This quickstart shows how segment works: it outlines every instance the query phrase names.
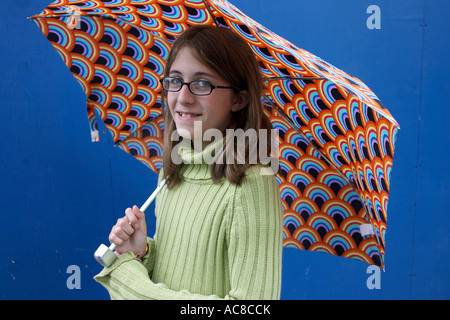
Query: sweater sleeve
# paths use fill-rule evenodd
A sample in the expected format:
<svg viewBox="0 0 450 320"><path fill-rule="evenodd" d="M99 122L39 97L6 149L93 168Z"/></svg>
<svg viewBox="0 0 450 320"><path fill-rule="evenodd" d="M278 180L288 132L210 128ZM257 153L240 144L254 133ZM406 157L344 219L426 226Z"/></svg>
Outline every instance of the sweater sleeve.
<svg viewBox="0 0 450 320"><path fill-rule="evenodd" d="M167 300L180 299L184 300L231 299L279 299L281 286L282 220L282 207L277 184L273 176L261 175L259 171L261 167L252 167L248 172L240 187L235 188L235 193L229 207L229 219L228 255L230 278L230 290L224 298L216 295L203 295L192 293L186 290L176 291L172 290L162 283L154 283L151 279L151 273L154 263L151 250L141 263L131 252L121 254L111 266L102 270L94 279L107 289L112 299L154 299Z"/></svg>
<svg viewBox="0 0 450 320"><path fill-rule="evenodd" d="M132 252L128 252L119 256L110 267L103 269L94 279L105 287L108 291L112 300L196 300L219 299L221 298L215 295L207 296L191 293L186 290L176 291L169 289L166 285L153 283L150 278L144 265L136 258Z"/></svg>
<svg viewBox="0 0 450 320"><path fill-rule="evenodd" d="M150 275L151 276L155 264L156 254L156 234L153 239L149 237L147 237L147 244L148 250L146 254L141 258L142 264L145 268L149 276Z"/></svg>
<svg viewBox="0 0 450 320"><path fill-rule="evenodd" d="M231 291L230 295L239 299L279 299L281 288L282 237L282 206L277 183L273 175L264 175L260 174L261 167L255 166L248 170L247 175L242 184L237 190L238 194L235 198L233 219L231 228L229 250Z"/></svg>

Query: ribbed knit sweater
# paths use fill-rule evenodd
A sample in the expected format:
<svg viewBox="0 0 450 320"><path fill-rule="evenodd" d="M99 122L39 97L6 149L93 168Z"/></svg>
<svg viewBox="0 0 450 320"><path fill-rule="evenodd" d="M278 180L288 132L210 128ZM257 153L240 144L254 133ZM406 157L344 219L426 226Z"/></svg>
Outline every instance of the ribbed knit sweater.
<svg viewBox="0 0 450 320"><path fill-rule="evenodd" d="M181 171L181 183L170 189L164 188L156 198L155 212L156 216L156 231L153 238L148 238L148 251L141 262L130 252L120 255L111 266L102 270L94 279L107 289L112 299L158 299L162 300L183 299L279 299L281 286L282 230L282 207L279 190L274 176L261 174L262 167L256 165L247 170L245 177L240 186L230 183L224 178L220 184L212 182L210 165L202 161L202 153L197 153L192 150L179 150L182 159L191 162L184 165Z"/></svg>

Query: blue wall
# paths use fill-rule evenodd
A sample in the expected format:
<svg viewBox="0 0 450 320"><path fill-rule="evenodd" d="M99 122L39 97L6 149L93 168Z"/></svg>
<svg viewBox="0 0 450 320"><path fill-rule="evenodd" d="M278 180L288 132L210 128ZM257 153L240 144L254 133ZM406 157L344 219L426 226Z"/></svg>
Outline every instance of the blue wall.
<svg viewBox="0 0 450 320"><path fill-rule="evenodd" d="M323 254L289 249L284 250L282 299L450 299L450 216L445 204L450 195L449 152L450 103L443 96L450 91L450 42L447 35L450 30L450 3L446 0L301 0L232 0L235 5L271 30L362 80L377 94L401 125L396 148L388 214L386 269L380 276L380 289L369 289L366 282L371 275L365 263ZM0 251L0 299L108 299L106 291L91 278L102 269L91 256L100 243L106 243L110 228L129 205L141 205L155 186L157 176L130 156L112 147L110 137L101 130L100 142L92 144L86 117L84 94L55 51L32 21L25 19L49 5L50 0L2 0L0 6L0 71L0 210L1 214ZM369 5L377 5L381 10L381 29L369 29L366 22L372 14L366 12ZM80 267L80 289L69 289L67 268L72 265ZM149 226L155 226L151 207L147 215Z"/></svg>

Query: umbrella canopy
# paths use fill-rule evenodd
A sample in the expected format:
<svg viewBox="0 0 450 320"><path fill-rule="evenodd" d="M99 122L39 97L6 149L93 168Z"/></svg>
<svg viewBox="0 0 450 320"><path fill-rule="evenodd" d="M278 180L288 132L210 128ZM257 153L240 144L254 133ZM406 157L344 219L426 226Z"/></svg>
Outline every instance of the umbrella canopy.
<svg viewBox="0 0 450 320"><path fill-rule="evenodd" d="M98 1L56 0L33 19L56 50L86 93L88 115L94 139L97 128L97 115L106 125L118 146L144 163L156 172L161 168L164 122L160 80L164 73L164 67L172 42L191 25L204 24L230 28L248 43L258 60L267 85L263 105L279 135L279 156L280 170L276 177L279 185L284 207L284 246L353 258L384 267L385 238L390 179L393 162L395 138L399 125L377 97L364 83L340 70L316 56L294 45L257 23L225 0L120 0Z"/></svg>

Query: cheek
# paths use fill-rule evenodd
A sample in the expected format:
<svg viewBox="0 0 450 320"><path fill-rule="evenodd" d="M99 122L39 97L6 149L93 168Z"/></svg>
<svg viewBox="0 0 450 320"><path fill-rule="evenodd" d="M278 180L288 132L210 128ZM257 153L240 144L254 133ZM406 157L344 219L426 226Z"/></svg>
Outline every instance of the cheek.
<svg viewBox="0 0 450 320"><path fill-rule="evenodd" d="M231 100L228 96L224 95L222 95L216 94L218 95L214 95L206 96L207 99L204 99L203 104L203 108L208 110L208 112L213 114L216 115L222 115L227 114L231 112Z"/></svg>
<svg viewBox="0 0 450 320"><path fill-rule="evenodd" d="M230 123L231 117L231 111L228 105L216 105L211 106L205 113L204 121L204 125L208 128L214 128L218 129L222 131L228 127Z"/></svg>
<svg viewBox="0 0 450 320"><path fill-rule="evenodd" d="M171 95L169 94L166 98L166 105L172 114L173 108L174 108L176 99Z"/></svg>

